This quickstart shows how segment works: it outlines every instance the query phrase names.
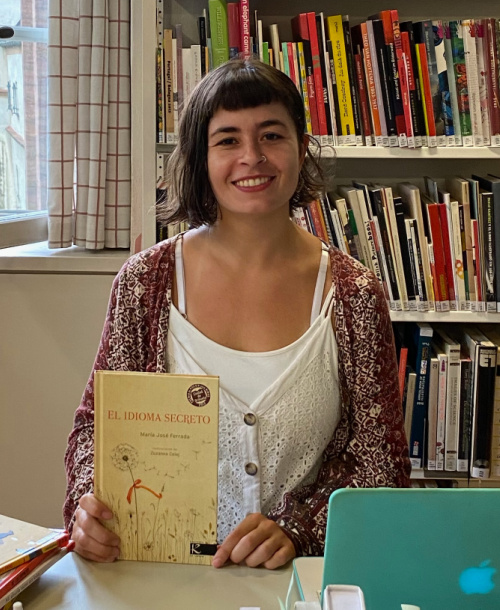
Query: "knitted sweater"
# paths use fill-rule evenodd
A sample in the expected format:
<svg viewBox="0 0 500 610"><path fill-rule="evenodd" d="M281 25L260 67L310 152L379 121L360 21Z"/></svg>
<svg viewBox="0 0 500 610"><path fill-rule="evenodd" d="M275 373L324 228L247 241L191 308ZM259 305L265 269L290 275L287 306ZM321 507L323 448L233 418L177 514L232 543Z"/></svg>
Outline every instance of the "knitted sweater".
<svg viewBox="0 0 500 610"><path fill-rule="evenodd" d="M362 265L337 249L331 248L330 253L334 298L334 325L337 338L342 409L341 419L323 456L323 462L315 482L285 494L281 502L267 516L277 522L293 542L297 555L321 555L323 551L329 495L335 490L343 487L406 487L409 483L410 465L398 384L397 367L391 323L385 297L375 276ZM71 531L79 498L84 494L93 491L94 459L94 370L113 370L165 372L166 345L175 261L175 237L131 257L124 265L114 281L101 341L91 375L76 413L65 456L67 491L63 510L65 525Z"/></svg>

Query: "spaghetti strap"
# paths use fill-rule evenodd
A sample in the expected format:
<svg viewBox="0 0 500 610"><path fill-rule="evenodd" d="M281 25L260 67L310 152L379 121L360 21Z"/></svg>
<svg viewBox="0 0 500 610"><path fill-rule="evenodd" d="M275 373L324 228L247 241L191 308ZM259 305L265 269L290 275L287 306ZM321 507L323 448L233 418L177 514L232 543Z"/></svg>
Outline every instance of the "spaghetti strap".
<svg viewBox="0 0 500 610"><path fill-rule="evenodd" d="M320 264L313 300L310 323L311 326L315 319L319 316L321 311L322 299L328 265L329 255L328 250L322 249Z"/></svg>
<svg viewBox="0 0 500 610"><path fill-rule="evenodd" d="M183 241L182 237L177 240L175 247L175 266L176 276L177 298L178 302L176 307L183 317L186 317L186 310L185 287L184 268L182 254L182 245Z"/></svg>

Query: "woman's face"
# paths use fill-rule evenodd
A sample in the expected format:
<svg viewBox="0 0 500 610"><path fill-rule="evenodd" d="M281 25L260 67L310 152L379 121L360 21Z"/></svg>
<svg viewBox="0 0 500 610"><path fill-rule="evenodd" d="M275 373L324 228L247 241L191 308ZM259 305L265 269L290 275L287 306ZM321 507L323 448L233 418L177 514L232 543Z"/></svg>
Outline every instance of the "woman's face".
<svg viewBox="0 0 500 610"><path fill-rule="evenodd" d="M226 213L243 214L266 214L281 208L288 214L288 203L295 191L307 144L307 135L299 145L295 126L285 107L279 101L253 108L231 111L219 109L210 120L208 128L208 150L207 159L210 184L221 209Z"/></svg>

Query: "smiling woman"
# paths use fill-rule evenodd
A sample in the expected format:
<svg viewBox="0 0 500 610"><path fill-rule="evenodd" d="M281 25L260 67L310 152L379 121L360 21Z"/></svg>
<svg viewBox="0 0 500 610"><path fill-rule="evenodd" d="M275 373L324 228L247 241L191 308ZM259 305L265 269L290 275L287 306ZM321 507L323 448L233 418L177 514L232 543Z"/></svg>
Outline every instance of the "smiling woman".
<svg viewBox="0 0 500 610"><path fill-rule="evenodd" d="M290 218L291 209L314 200L321 186L319 167L309 156L302 99L291 80L279 71L255 60L229 61L206 76L189 97L179 127L179 143L169 163L167 217L190 221L192 229L130 258L115 281L95 370L122 370L180 374L216 375L220 380L219 412L217 537L220 545L212 564L219 569L229 561L275 569L295 556L323 554L328 498L339 487L408 486L409 462L403 422L392 328L384 294L376 277L358 262L298 227ZM98 521L111 513L93 494L93 373L77 413L67 452L68 494L65 506L66 526L73 529L77 553L99 561L114 561L120 541Z"/></svg>

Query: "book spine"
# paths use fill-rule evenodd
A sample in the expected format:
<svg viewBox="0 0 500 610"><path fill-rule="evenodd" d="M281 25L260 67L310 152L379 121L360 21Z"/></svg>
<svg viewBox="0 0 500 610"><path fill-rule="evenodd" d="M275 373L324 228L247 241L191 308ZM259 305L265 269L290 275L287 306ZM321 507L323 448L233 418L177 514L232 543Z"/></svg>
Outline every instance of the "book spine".
<svg viewBox="0 0 500 610"><path fill-rule="evenodd" d="M460 394L459 429L459 439L457 459L457 472L469 472L470 443L472 420L472 390L473 386L472 371L472 364L470 359L462 358L460 370L461 377Z"/></svg>
<svg viewBox="0 0 500 610"><path fill-rule="evenodd" d="M325 31L325 26L323 12L315 16L316 32L319 50L319 61L321 76L323 101L325 112L327 137L326 135L326 144L333 144L334 129L333 127L335 119L332 113L333 109L333 105L331 86L329 83L329 78L330 62L327 51Z"/></svg>
<svg viewBox="0 0 500 610"><path fill-rule="evenodd" d="M484 20L475 20L477 66L479 86L479 91L481 118L481 123L484 146L490 146L491 142L491 127L489 114L487 72L487 63L488 52L487 41L485 33Z"/></svg>
<svg viewBox="0 0 500 610"><path fill-rule="evenodd" d="M430 354L430 348L432 336L432 329L429 325L418 324L416 364L416 386L410 440L410 460L413 468L422 468L424 463L424 448L427 413L427 403L429 376Z"/></svg>
<svg viewBox="0 0 500 610"><path fill-rule="evenodd" d="M496 368L497 348L480 345L478 351L476 365L476 380L474 394L474 414L471 465L471 477L476 478L488 478L490 474L490 458L492 423L493 419L495 387L496 377Z"/></svg>
<svg viewBox="0 0 500 610"><path fill-rule="evenodd" d="M432 24L433 38L431 42L434 46L434 50L438 80L438 92L435 98L436 129L438 138L438 146L455 146L455 135L453 117L446 59L445 37L443 21L434 21Z"/></svg>
<svg viewBox="0 0 500 610"><path fill-rule="evenodd" d="M157 136L157 143L164 143L165 141L164 106L164 68L163 51L162 47L157 47L156 52L156 94Z"/></svg>
<svg viewBox="0 0 500 610"><path fill-rule="evenodd" d="M457 286L456 297L458 301L458 310L463 311L467 310L467 298L465 284L465 274L463 256L463 248L460 224L460 213L458 201L452 201L450 204L450 214L452 230L454 259L455 285Z"/></svg>
<svg viewBox="0 0 500 610"><path fill-rule="evenodd" d="M373 25L373 21L367 20L366 24L373 76L374 80L376 97L381 129L381 138L376 139L376 145L381 146L388 147L389 143L388 128L386 120L386 115L384 105L384 97L382 89L382 84L378 65L379 61L377 49L375 41L375 37Z"/></svg>
<svg viewBox="0 0 500 610"><path fill-rule="evenodd" d="M335 132L339 145L343 144L342 127L340 117L340 110L338 89L336 79L334 55L332 42L329 38L326 42L327 50L329 61L329 69L333 98L333 105L335 118L334 125Z"/></svg>
<svg viewBox="0 0 500 610"><path fill-rule="evenodd" d="M324 95L323 82L321 70L320 50L317 33L316 16L314 12L307 12L306 16L309 35L311 54L314 87L318 120L318 133L322 144L327 144L327 140L325 139L328 135L328 130L324 100Z"/></svg>
<svg viewBox="0 0 500 610"><path fill-rule="evenodd" d="M361 53L356 53L354 56L354 60L357 84L358 88L362 123L362 130L366 140L371 141L372 131L370 121L370 116L368 98L365 83L366 83L365 79L363 62Z"/></svg>
<svg viewBox="0 0 500 610"><path fill-rule="evenodd" d="M425 284L425 273L424 273L422 257L418 234L418 228L415 219L410 219L411 227L411 233L413 248L413 252L415 263L416 276L419 301L417 307L418 311L424 312L429 310Z"/></svg>
<svg viewBox="0 0 500 610"><path fill-rule="evenodd" d="M400 40L396 43L395 36L395 32L399 33L399 19L397 10L385 10L380 13L380 17L382 21L386 48L390 90L394 111L396 127L400 146L402 141L406 141L406 131L401 88L400 73L398 67L398 56L396 48L396 44L400 45Z"/></svg>
<svg viewBox="0 0 500 610"><path fill-rule="evenodd" d="M409 299L407 291L401 244L400 241L396 216L395 205L395 199L392 194L392 189L388 188L384 190L385 198L385 207L387 212L388 226L390 227L391 235L391 241L393 245L393 254L398 280L399 293L401 298L401 304L402 310L409 310Z"/></svg>
<svg viewBox="0 0 500 610"><path fill-rule="evenodd" d="M360 115L359 102L358 94L356 84L356 73L354 63L352 43L348 17L343 15L342 19L347 67L351 96L351 101L354 124L357 145L364 145Z"/></svg>
<svg viewBox="0 0 500 610"><path fill-rule="evenodd" d="M233 58L238 56L240 51L241 38L240 25L240 6L239 2L228 2L227 5L228 33L229 57Z"/></svg>
<svg viewBox="0 0 500 610"><path fill-rule="evenodd" d="M390 65L385 43L384 30L382 20L376 19L372 21L374 40L378 63L378 68L384 107L385 117L390 146L397 146L399 143L397 135L397 131L394 110L394 106L390 90Z"/></svg>
<svg viewBox="0 0 500 610"><path fill-rule="evenodd" d="M429 222L432 238L436 275L436 282L439 292L435 295L436 301L440 300L441 311L449 311L449 296L444 255L444 250L439 212L439 204L435 203L429 203L427 207Z"/></svg>
<svg viewBox="0 0 500 610"><path fill-rule="evenodd" d="M449 90L455 136L454 146L462 146L462 137L460 123L460 118L457 91L457 86L455 78L453 58L453 52L451 42L451 37L449 24L446 21L443 25L444 29L445 60L446 60L447 75Z"/></svg>
<svg viewBox="0 0 500 610"><path fill-rule="evenodd" d="M437 357L431 357L430 362L429 382L428 401L428 423L427 446L427 461L426 465L428 470L436 470L437 446L437 430L438 408L438 395L439 373L439 362Z"/></svg>
<svg viewBox="0 0 500 610"><path fill-rule="evenodd" d="M313 135L312 116L311 116L308 91L307 76L304 53L304 46L302 42L297 42L297 47L298 63L301 87L301 90L304 107L306 122L306 130L309 135Z"/></svg>
<svg viewBox="0 0 500 610"><path fill-rule="evenodd" d="M405 383L406 371L407 362L408 356L408 347L402 346L400 350L399 359L398 370L398 374L399 388L401 397L403 396Z"/></svg>
<svg viewBox="0 0 500 610"><path fill-rule="evenodd" d="M240 0L240 31L241 39L240 46L243 57L246 58L250 57L252 53L250 37L250 15L249 0Z"/></svg>
<svg viewBox="0 0 500 610"><path fill-rule="evenodd" d="M449 346L448 357L447 382L446 393L446 417L445 440L445 471L456 471L457 467L459 432L459 404L460 382L460 347L456 345Z"/></svg>
<svg viewBox="0 0 500 610"><path fill-rule="evenodd" d="M492 146L500 146L500 79L496 77L499 73L499 68L498 51L495 38L495 21L493 17L485 20L487 52L486 58L487 60L487 69L486 67L489 111L491 126L491 142Z"/></svg>
<svg viewBox="0 0 500 610"><path fill-rule="evenodd" d="M401 33L401 52L398 58L398 71L400 75L401 91L405 124L405 140L399 144L411 148L416 148L415 133L413 119L412 100L411 96L414 85L413 75L411 73L411 62L409 57L403 47L408 45L408 37L407 33Z"/></svg>
<svg viewBox="0 0 500 610"><path fill-rule="evenodd" d="M200 47L201 59L201 71L202 77L205 76L209 69L206 59L207 51L207 39L206 24L206 20L204 16L200 16L198 19L198 34Z"/></svg>
<svg viewBox="0 0 500 610"><path fill-rule="evenodd" d="M497 340L497 361L495 385L494 405L493 416L493 422L491 434L490 473L492 477L496 477L500 476L500 346Z"/></svg>
<svg viewBox="0 0 500 610"><path fill-rule="evenodd" d="M447 378L448 358L446 354L440 353L438 356L439 369L438 390L437 422L436 433L436 470L440 471L444 471L445 451L446 414L446 398Z"/></svg>
<svg viewBox="0 0 500 610"><path fill-rule="evenodd" d="M429 77L430 90L434 120L436 139L437 137L437 145L446 145L446 140L444 137L444 125L442 117L442 102L440 90L439 76L434 41L435 35L431 21L427 20L423 22L423 29L424 41L426 52Z"/></svg>
<svg viewBox="0 0 500 610"><path fill-rule="evenodd" d="M229 58L228 20L227 5L226 0L209 0L209 9L212 49L212 63L214 69L226 62Z"/></svg>
<svg viewBox="0 0 500 610"><path fill-rule="evenodd" d="M410 96L413 126L415 135L415 146L419 147L423 145L427 145L427 140L423 108L423 100L421 94L421 90L416 49L412 22L402 22L400 26L402 33L402 42L407 45L405 51L409 77L413 79L414 87L411 91Z"/></svg>
<svg viewBox="0 0 500 610"><path fill-rule="evenodd" d="M483 232L484 239L483 248L483 254L485 262L485 270L486 306L488 312L496 312L497 308L496 304L495 267L495 253L494 230L494 207L493 196L491 192L480 192L482 210Z"/></svg>
<svg viewBox="0 0 500 610"><path fill-rule="evenodd" d="M399 197L395 197L394 200L395 215L401 253L403 273L405 283L408 302L408 309L411 311L417 311L417 299L412 272L412 264L411 262L409 245L407 238L402 202Z"/></svg>
<svg viewBox="0 0 500 610"><path fill-rule="evenodd" d="M434 114L430 81L427 60L427 55L425 43L416 44L417 59L419 71L419 75L423 104L424 116L428 141L428 147L433 147L437 146L436 128Z"/></svg>
<svg viewBox="0 0 500 610"><path fill-rule="evenodd" d="M326 243L329 243L328 235L326 229L321 209L318 200L314 200L309 206L309 210L312 221L315 229L315 233L320 239Z"/></svg>
<svg viewBox="0 0 500 610"><path fill-rule="evenodd" d="M453 62L457 96L458 108L460 120L460 126L462 137L463 146L473 146L474 142L472 135L472 131L470 111L469 100L468 84L461 24L457 21L450 21L449 23Z"/></svg>
<svg viewBox="0 0 500 610"><path fill-rule="evenodd" d="M384 145L383 140L378 102L377 97L375 80L372 59L370 46L369 42L367 24L365 23L360 24L363 46L363 54L365 73L366 73L367 89L370 105L370 112L373 125L373 129L375 145L380 146Z"/></svg>
<svg viewBox="0 0 500 610"><path fill-rule="evenodd" d="M184 99L183 80L184 69L182 59L183 38L182 25L177 23L175 26L175 47L174 52L176 56L177 93L177 98L178 112L181 113L183 108Z"/></svg>
<svg viewBox="0 0 500 610"><path fill-rule="evenodd" d="M477 304L476 311L485 311L483 306L484 300L482 291L481 270L481 262L480 264L481 252L479 238L478 220L475 219L471 220L472 232L473 263L474 269L474 277L476 293L476 302Z"/></svg>
<svg viewBox="0 0 500 610"><path fill-rule="evenodd" d="M440 203L438 206L442 236L445 264L445 269L448 288L449 292L450 308L452 310L458 309L458 296L455 287L455 280L454 257L452 249L453 242L451 237L448 219L448 211L444 203Z"/></svg>
<svg viewBox="0 0 500 610"><path fill-rule="evenodd" d="M462 29L464 53L467 77L468 95L474 146L483 146L483 140L481 116L481 109L479 89L479 80L475 39L476 33L474 20L464 19L461 23Z"/></svg>

